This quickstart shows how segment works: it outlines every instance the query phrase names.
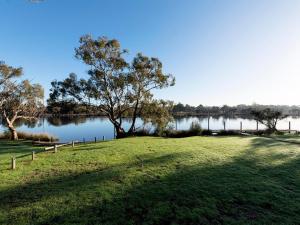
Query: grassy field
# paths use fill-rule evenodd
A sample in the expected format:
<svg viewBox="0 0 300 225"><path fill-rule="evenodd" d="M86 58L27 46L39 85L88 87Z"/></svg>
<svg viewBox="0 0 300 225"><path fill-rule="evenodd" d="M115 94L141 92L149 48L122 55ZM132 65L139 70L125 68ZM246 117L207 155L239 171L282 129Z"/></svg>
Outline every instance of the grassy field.
<svg viewBox="0 0 300 225"><path fill-rule="evenodd" d="M289 143L289 139L285 137L284 142L276 140L256 137L197 137L178 139L168 139L145 137L141 138L131 138L120 140L62 148L58 153L38 152L36 161L31 161L29 153L33 150L38 151L42 149L32 147L25 142L0 142L0 224L16 225L21 224L50 224L116 224L120 225L135 224L289 224L300 224L300 146L296 143ZM17 156L17 169L13 171L9 169L11 155Z"/></svg>

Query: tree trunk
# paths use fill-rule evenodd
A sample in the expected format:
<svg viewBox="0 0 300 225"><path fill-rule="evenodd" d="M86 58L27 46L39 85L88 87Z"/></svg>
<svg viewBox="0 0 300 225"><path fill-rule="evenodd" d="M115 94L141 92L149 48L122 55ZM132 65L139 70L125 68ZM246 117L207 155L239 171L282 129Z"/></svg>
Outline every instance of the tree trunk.
<svg viewBox="0 0 300 225"><path fill-rule="evenodd" d="M9 117L7 117L4 111L4 115L3 115L6 121L7 125L8 128L11 134L11 140L18 140L18 135L16 130L13 124L14 124L15 118L16 120L16 114L10 121Z"/></svg>
<svg viewBox="0 0 300 225"><path fill-rule="evenodd" d="M123 128L119 127L121 126L116 126L115 124L116 136L117 139L126 137L126 133Z"/></svg>
<svg viewBox="0 0 300 225"><path fill-rule="evenodd" d="M9 126L9 130L11 133L11 140L18 140L18 135L16 129L11 125Z"/></svg>
<svg viewBox="0 0 300 225"><path fill-rule="evenodd" d="M139 101L138 100L134 110L132 119L132 123L130 129L128 131L129 134L133 134L135 131L135 124L137 116L137 113Z"/></svg>
<svg viewBox="0 0 300 225"><path fill-rule="evenodd" d="M128 129L128 134L133 134L135 132L135 128L136 116L134 116L132 122L132 124L129 130Z"/></svg>

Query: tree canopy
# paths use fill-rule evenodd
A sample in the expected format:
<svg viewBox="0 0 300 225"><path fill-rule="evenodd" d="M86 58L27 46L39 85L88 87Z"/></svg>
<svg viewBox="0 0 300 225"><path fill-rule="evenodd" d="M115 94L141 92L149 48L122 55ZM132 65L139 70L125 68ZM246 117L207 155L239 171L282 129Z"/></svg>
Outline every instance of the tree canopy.
<svg viewBox="0 0 300 225"><path fill-rule="evenodd" d="M282 114L282 112L268 108L261 110L254 110L250 113L254 116L255 121L256 120L267 127L268 131L272 133L273 132L277 131L277 127L276 129L277 123L278 121L283 119L287 117L287 116Z"/></svg>

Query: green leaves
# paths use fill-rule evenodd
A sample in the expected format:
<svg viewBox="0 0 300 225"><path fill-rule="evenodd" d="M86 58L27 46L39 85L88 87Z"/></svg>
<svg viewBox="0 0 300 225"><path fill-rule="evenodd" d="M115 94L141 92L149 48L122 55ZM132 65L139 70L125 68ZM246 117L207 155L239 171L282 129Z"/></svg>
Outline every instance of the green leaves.
<svg viewBox="0 0 300 225"><path fill-rule="evenodd" d="M3 85L7 80L17 77L20 77L22 75L23 71L23 69L21 67L17 68L15 68L11 66L6 65L4 62L0 62L0 89L2 84Z"/></svg>

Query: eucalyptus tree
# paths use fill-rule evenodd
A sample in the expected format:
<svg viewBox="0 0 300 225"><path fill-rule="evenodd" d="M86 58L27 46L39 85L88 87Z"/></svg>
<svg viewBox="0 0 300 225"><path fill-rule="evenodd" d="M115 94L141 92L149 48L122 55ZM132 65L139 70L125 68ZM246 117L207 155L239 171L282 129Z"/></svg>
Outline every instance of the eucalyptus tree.
<svg viewBox="0 0 300 225"><path fill-rule="evenodd" d="M15 126L15 122L20 119L27 120L34 120L39 114L43 108L43 103L44 91L41 85L37 84L32 84L27 80L20 81L16 79L22 75L22 68L14 68L2 63L0 69L0 82L1 86L0 93L1 100L0 109L2 119L4 123L7 127L11 133L12 140L17 140L18 138L17 132Z"/></svg>
<svg viewBox="0 0 300 225"><path fill-rule="evenodd" d="M140 53L136 55L131 63L128 63L125 58L128 51L121 48L119 41L102 37L95 39L88 35L86 35L80 38L80 46L75 49L75 56L89 66L88 75L88 79L69 79L70 82L63 81L58 83L57 92L56 96L65 95L71 96L81 102L89 99L91 104L97 105L102 114L106 116L114 126L118 138L133 134L135 131L136 118L143 115L143 110L150 104L157 107L163 107L164 104L154 104L152 90L164 88L175 84L175 80L172 75L163 73L163 66L159 59L146 57ZM124 117L132 118L130 127L127 131L124 129L123 122ZM52 89L50 96L55 93ZM146 121L150 120L149 114ZM165 110L169 109L165 106Z"/></svg>

